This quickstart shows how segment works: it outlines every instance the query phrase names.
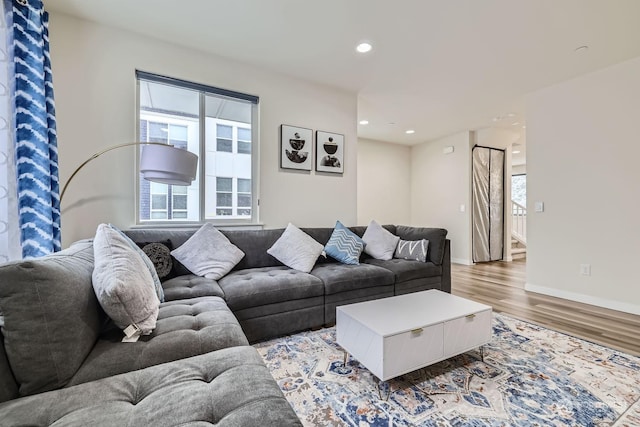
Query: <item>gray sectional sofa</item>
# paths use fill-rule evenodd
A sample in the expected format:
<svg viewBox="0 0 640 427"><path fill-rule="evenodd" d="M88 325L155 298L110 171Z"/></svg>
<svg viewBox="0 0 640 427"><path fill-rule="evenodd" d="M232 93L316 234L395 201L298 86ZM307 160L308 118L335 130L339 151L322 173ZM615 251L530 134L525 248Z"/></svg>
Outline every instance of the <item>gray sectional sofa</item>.
<svg viewBox="0 0 640 427"><path fill-rule="evenodd" d="M251 343L256 341L335 323L335 306L344 304L434 288L450 292L450 256L446 230L388 225L384 227L404 240L429 239L427 263L397 259L382 261L363 255L360 265L347 265L321 258L309 274L290 269L266 253L284 230L223 231L226 237L246 254L234 269L218 281L194 275L176 263L175 276L163 282L166 302L162 303L154 332L134 343L121 343L122 331L112 324L99 305L92 287L93 251L91 240L77 242L64 251L40 259L0 265L0 417L0 426L101 425L126 426L161 425L282 426L301 424ZM168 241L175 249L196 231L183 229L138 229L126 231L138 243ZM303 230L323 245L330 239L333 228L312 228ZM352 231L361 236L366 227L352 227Z"/></svg>

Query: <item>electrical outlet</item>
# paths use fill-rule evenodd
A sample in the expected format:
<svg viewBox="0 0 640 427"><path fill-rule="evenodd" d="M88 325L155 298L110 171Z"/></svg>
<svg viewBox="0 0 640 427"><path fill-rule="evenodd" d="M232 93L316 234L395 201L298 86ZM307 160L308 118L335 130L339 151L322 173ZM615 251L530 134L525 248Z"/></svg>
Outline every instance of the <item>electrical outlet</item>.
<svg viewBox="0 0 640 427"><path fill-rule="evenodd" d="M591 274L591 265L589 264L581 264L580 267L580 274L586 276L590 276Z"/></svg>

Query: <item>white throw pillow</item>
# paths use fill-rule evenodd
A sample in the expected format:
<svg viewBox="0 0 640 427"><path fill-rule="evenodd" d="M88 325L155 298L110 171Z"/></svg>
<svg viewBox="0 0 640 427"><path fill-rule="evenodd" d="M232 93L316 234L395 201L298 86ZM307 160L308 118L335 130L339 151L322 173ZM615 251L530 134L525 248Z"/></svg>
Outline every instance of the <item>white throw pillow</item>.
<svg viewBox="0 0 640 427"><path fill-rule="evenodd" d="M322 253L324 249L323 245L316 241L310 236L291 223L289 223L281 236L266 252L285 265L291 268L308 273L312 270L318 258Z"/></svg>
<svg viewBox="0 0 640 427"><path fill-rule="evenodd" d="M211 279L217 280L223 277L237 265L244 256L244 252L231 243L226 236L225 236L210 223L206 223L198 230L182 245L171 252L171 255L193 273Z"/></svg>
<svg viewBox="0 0 640 427"><path fill-rule="evenodd" d="M94 253L94 270L92 274L92 283L97 299L105 312L119 328L124 329L131 325L136 325L144 336L151 333L155 327L160 303L154 287L153 279L147 267L140 256L134 251L121 233L106 224L99 224L93 243Z"/></svg>
<svg viewBox="0 0 640 427"><path fill-rule="evenodd" d="M385 260L392 260L395 250L400 239L384 228L373 219L368 226L362 238L366 245L364 249L364 252L376 259Z"/></svg>

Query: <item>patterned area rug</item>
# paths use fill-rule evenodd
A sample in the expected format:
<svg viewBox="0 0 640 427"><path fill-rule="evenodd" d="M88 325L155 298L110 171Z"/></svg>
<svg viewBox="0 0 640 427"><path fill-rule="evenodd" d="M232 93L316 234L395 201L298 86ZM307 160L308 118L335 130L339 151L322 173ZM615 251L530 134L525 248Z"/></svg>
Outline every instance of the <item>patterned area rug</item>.
<svg viewBox="0 0 640 427"><path fill-rule="evenodd" d="M485 347L484 363L478 351L469 352L382 384L352 357L344 367L342 350L335 342L335 328L308 332L260 343L255 345L299 417L305 426L492 426L640 426L640 358L619 352L522 321L494 313L493 341ZM388 400L384 400L386 390L390 392ZM383 400L378 396L381 385Z"/></svg>

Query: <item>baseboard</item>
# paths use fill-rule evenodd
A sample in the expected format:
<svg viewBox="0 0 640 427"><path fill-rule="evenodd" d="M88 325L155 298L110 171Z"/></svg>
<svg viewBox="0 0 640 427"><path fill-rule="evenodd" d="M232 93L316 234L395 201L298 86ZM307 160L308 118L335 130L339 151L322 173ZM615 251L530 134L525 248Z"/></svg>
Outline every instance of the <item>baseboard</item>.
<svg viewBox="0 0 640 427"><path fill-rule="evenodd" d="M473 261L465 259L456 258L452 258L451 261L452 263L466 265L474 265Z"/></svg>
<svg viewBox="0 0 640 427"><path fill-rule="evenodd" d="M640 315L640 306L636 304L631 304L623 302L605 299L588 295L565 291L526 283L525 286L525 290L528 291L555 297L578 302L605 308L632 314L636 315Z"/></svg>

